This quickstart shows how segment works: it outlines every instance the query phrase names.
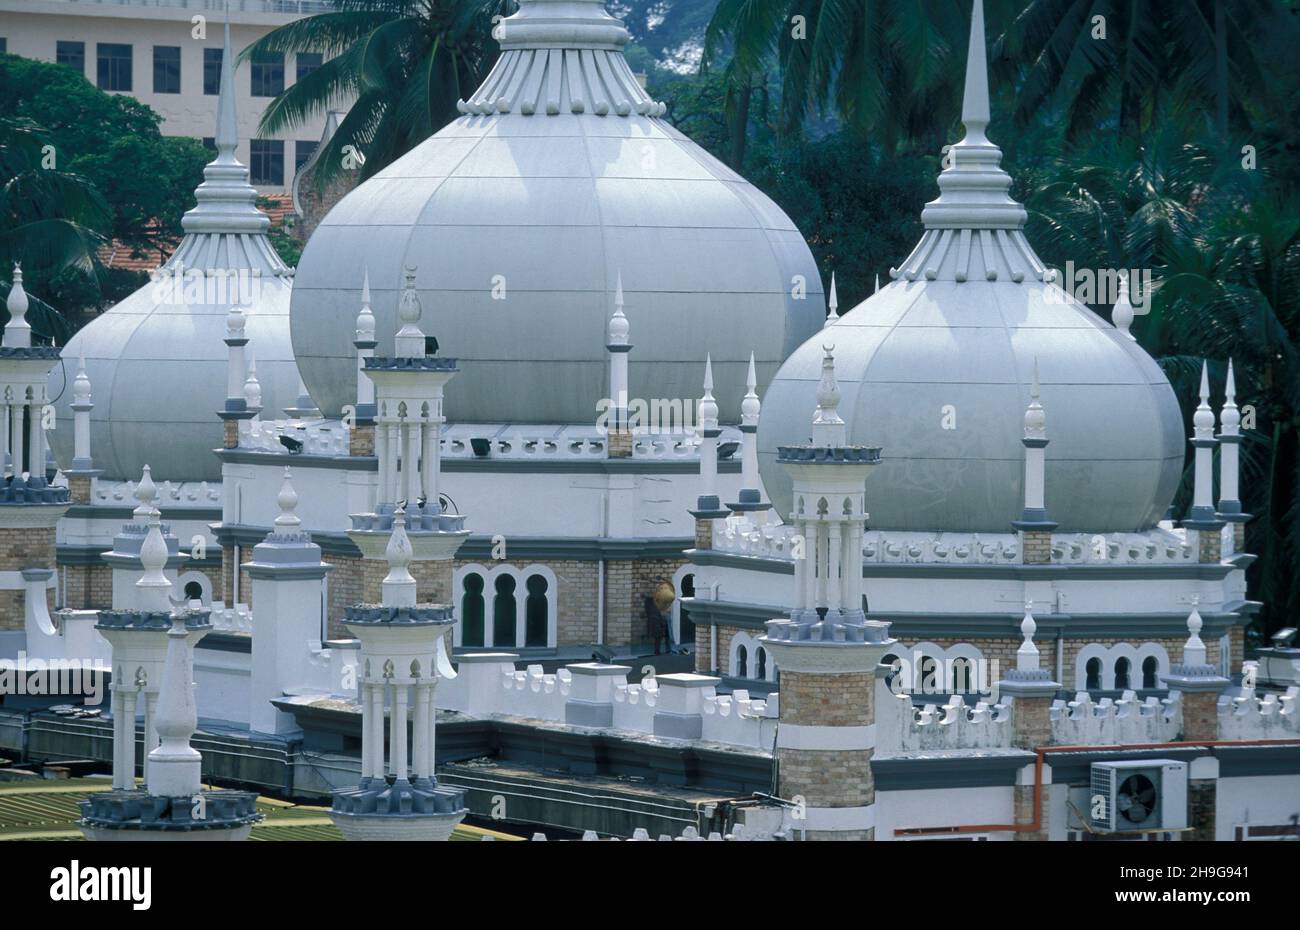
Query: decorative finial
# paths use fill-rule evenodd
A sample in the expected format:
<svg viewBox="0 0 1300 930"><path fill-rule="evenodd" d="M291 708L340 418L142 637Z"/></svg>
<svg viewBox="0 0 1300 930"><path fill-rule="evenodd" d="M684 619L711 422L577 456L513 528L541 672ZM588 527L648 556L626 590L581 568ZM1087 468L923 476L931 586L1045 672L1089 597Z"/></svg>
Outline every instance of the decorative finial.
<svg viewBox="0 0 1300 930"><path fill-rule="evenodd" d="M832 271L830 283L828 302L828 312L824 328L833 325L838 319L838 302L835 275Z"/></svg>
<svg viewBox="0 0 1300 930"><path fill-rule="evenodd" d="M1203 361L1199 394L1200 402L1193 415L1194 432L1197 439L1212 439L1215 420L1214 414L1209 402L1208 362Z"/></svg>
<svg viewBox="0 0 1300 930"><path fill-rule="evenodd" d="M716 429L718 425L719 408L713 395L713 377L711 365L711 354L706 352L706 365L704 381L704 394L699 404L698 414L701 428L708 429Z"/></svg>
<svg viewBox="0 0 1300 930"><path fill-rule="evenodd" d="M741 408L743 425L752 426L757 424L761 410L761 405L756 390L756 378L755 357L752 351L749 360L746 383L747 391L742 400Z"/></svg>
<svg viewBox="0 0 1300 930"><path fill-rule="evenodd" d="M262 406L262 391L256 372L256 358L250 350L248 357L248 366L247 377L244 384L244 394L247 407L251 410L260 410Z"/></svg>
<svg viewBox="0 0 1300 930"><path fill-rule="evenodd" d="M1040 383L1037 357L1034 358L1031 391L1031 398L1024 417L1024 439L1046 439L1045 423L1046 419L1044 410L1040 401Z"/></svg>
<svg viewBox="0 0 1300 930"><path fill-rule="evenodd" d="M874 289L873 293L878 293L880 289L880 281L879 274L876 272L874 282Z"/></svg>
<svg viewBox="0 0 1300 930"><path fill-rule="evenodd" d="M147 464L143 466L142 476L135 489L133 495L139 503L134 512L134 519L139 525L146 525L150 515L157 512L153 505L156 498L156 486L151 476L151 468Z"/></svg>
<svg viewBox="0 0 1300 930"><path fill-rule="evenodd" d="M245 337L246 315L240 307L232 306L227 314L226 325L227 334L226 341L243 339Z"/></svg>
<svg viewBox="0 0 1300 930"><path fill-rule="evenodd" d="M148 529L140 550L140 560L144 571L142 576L136 583L140 607L147 611L170 612L169 594L173 583L163 574L169 555L167 545L161 531L160 512L151 506L148 516Z"/></svg>
<svg viewBox="0 0 1300 930"><path fill-rule="evenodd" d="M1207 649L1199 635L1203 627L1203 620L1199 613L1199 595L1193 595L1191 599L1192 609L1187 620L1189 635L1183 650L1183 665L1188 666L1202 666L1207 664Z"/></svg>
<svg viewBox="0 0 1300 930"><path fill-rule="evenodd" d="M301 519L296 516L295 511L299 498L291 480L291 469L287 466L284 470L282 485L277 497L277 501L281 512L274 520L274 524L280 534L286 534L296 532L301 524Z"/></svg>
<svg viewBox="0 0 1300 930"><path fill-rule="evenodd" d="M91 383L86 372L84 342L79 355L77 371L73 383L73 405L78 406L83 406L91 404Z"/></svg>
<svg viewBox="0 0 1300 930"><path fill-rule="evenodd" d="M1235 401L1235 379L1232 359L1229 360L1225 388L1225 399L1220 415L1221 435L1239 436L1241 416Z"/></svg>
<svg viewBox="0 0 1300 930"><path fill-rule="evenodd" d="M416 581L407 568L413 559L413 550L406 528L405 507L398 507L393 515L393 531L386 548L385 554L389 567L389 572L382 582L383 605L390 607L413 607L416 603Z"/></svg>
<svg viewBox="0 0 1300 930"><path fill-rule="evenodd" d="M230 26L228 18L223 27L223 46L218 98L218 111L215 142L219 156L233 160L238 142L238 127L233 79L233 62L230 35Z"/></svg>
<svg viewBox="0 0 1300 930"><path fill-rule="evenodd" d="M371 297L367 265L363 271L363 280L361 300L361 308L357 316L355 334L355 343L373 343L375 339L375 330L376 322L371 309Z"/></svg>
<svg viewBox="0 0 1300 930"><path fill-rule="evenodd" d="M6 305L10 319L3 332L3 347L31 347L31 328L25 318L29 305L29 299L23 286L23 275L20 264L15 263L13 270L13 278Z"/></svg>
<svg viewBox="0 0 1300 930"><path fill-rule="evenodd" d="M983 0L974 0L972 13L962 110L962 121L966 130L963 144L982 145L988 142L985 134L990 118L989 94Z"/></svg>
<svg viewBox="0 0 1300 930"><path fill-rule="evenodd" d="M624 314L624 304L623 289L620 270L617 275L616 291L614 301L614 311L608 326L608 338L610 346L622 346L628 343L630 325Z"/></svg>
<svg viewBox="0 0 1300 930"><path fill-rule="evenodd" d="M1038 626L1032 614L1032 600L1026 600L1024 606L1024 614L1020 627L1023 637L1023 641L1017 652L1017 669L1021 671L1033 671L1039 668L1040 653L1033 641L1033 636Z"/></svg>
<svg viewBox="0 0 1300 930"><path fill-rule="evenodd" d="M425 356L425 336L419 325L422 314L422 305L416 289L416 276L417 268L413 266L404 266L404 285L399 304L398 313L402 325L395 337L395 352L398 357L411 358L421 358Z"/></svg>
<svg viewBox="0 0 1300 930"><path fill-rule="evenodd" d="M1136 340L1129 330L1134 319L1134 309L1130 300L1127 274L1121 274L1119 282L1119 292L1112 309L1112 322L1119 331L1130 339Z"/></svg>
<svg viewBox="0 0 1300 930"><path fill-rule="evenodd" d="M834 373L833 345L823 345L824 355L822 366L822 376L816 392L817 405L812 424L812 444L824 448L838 448L846 445L846 427L837 410L841 395Z"/></svg>

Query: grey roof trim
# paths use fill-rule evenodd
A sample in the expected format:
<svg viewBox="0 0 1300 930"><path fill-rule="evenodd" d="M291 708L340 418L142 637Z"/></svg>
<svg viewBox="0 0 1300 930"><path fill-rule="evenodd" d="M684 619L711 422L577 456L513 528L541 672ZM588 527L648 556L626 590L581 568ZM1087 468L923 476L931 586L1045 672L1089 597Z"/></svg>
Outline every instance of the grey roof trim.
<svg viewBox="0 0 1300 930"><path fill-rule="evenodd" d="M1008 579L1039 581L1084 577L1088 579L1163 580L1174 579L1216 581L1245 566L1234 564L1237 558L1248 558L1242 555L1229 562L1215 564L1185 563L1130 565L1059 564L1033 565L902 563L864 563L863 577L918 577L934 579ZM793 575L793 563L788 561L707 550L691 549L688 553L692 561L700 565L737 568Z"/></svg>
<svg viewBox="0 0 1300 930"><path fill-rule="evenodd" d="M1288 746L1279 745L1198 747L1170 744L1152 749L1103 749L1072 753L1048 753L1045 761L1052 766L1052 783L1067 783L1073 786L1088 786L1090 767L1093 762L1149 758L1154 759L1164 758L1189 762L1195 758L1210 756L1220 759L1220 778L1277 775L1294 775L1300 772L1300 744Z"/></svg>
<svg viewBox="0 0 1300 930"><path fill-rule="evenodd" d="M93 544L84 545L58 544L56 548L56 564L62 566L100 565L111 561L103 557L105 553L112 550L105 549L103 545ZM220 552L211 552L202 559L196 559L184 554L182 560L184 565L194 568L217 567L221 565ZM168 567L174 567L182 562L175 562L175 555L169 559Z"/></svg>
<svg viewBox="0 0 1300 930"><path fill-rule="evenodd" d="M96 520L131 521L134 517L134 508L129 506L81 504L74 504L69 507L66 515L71 518L79 518ZM204 507L186 508L182 506L167 506L163 517L170 522L181 520L215 520L221 518L222 512L221 507Z"/></svg>
<svg viewBox="0 0 1300 930"><path fill-rule="evenodd" d="M785 615L783 610L769 606L747 603L740 603L712 600L702 600L692 597L681 599L681 603L689 612L692 622L698 625L718 624L743 628L763 630L769 620L781 618Z"/></svg>
<svg viewBox="0 0 1300 930"><path fill-rule="evenodd" d="M1027 751L1008 750L1002 753L987 755L972 752L940 757L932 753L917 757L878 757L871 762L876 791L889 791L1007 786L1014 785L1017 771L1035 761L1035 753Z"/></svg>

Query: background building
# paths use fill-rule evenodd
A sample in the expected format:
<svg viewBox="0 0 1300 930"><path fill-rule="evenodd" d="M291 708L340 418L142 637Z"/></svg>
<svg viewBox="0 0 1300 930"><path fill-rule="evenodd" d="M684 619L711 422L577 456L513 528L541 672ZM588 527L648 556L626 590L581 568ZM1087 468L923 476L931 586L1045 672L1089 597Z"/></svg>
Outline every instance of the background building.
<svg viewBox="0 0 1300 930"><path fill-rule="evenodd" d="M220 71L224 3L211 0L0 0L0 51L74 67L104 91L130 94L163 116L163 135L196 137L212 145ZM250 167L252 184L263 194L289 191L297 168L308 159L323 134L325 119L320 115L293 130L267 138L254 138L263 112L274 97L322 63L319 55L298 54L249 63L239 70L236 94L240 141L236 157ZM317 0L242 0L230 4L232 43L236 53L277 27L300 17L326 11L329 5Z"/></svg>

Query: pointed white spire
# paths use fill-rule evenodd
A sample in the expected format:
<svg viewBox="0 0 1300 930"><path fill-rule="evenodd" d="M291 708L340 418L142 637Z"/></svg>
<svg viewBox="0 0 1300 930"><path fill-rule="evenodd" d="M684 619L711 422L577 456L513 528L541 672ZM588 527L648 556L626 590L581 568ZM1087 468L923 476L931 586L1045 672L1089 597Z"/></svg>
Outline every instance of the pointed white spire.
<svg viewBox="0 0 1300 930"><path fill-rule="evenodd" d="M711 365L711 354L706 353L706 364L704 380L704 394L699 404L699 416L700 426L705 429L718 429L719 408L713 395L713 375Z"/></svg>
<svg viewBox="0 0 1300 930"><path fill-rule="evenodd" d="M73 384L73 406L82 406L91 404L91 383L88 377L85 366L85 352L83 343L79 355L78 366Z"/></svg>
<svg viewBox="0 0 1300 930"><path fill-rule="evenodd" d="M1028 440L1040 440L1046 438L1045 425L1046 421L1045 412L1042 406L1040 396L1041 392L1037 356L1034 360L1030 400L1024 418L1024 438Z"/></svg>
<svg viewBox="0 0 1300 930"><path fill-rule="evenodd" d="M607 335L609 347L628 345L630 325L624 313L624 301L621 271L617 275L616 291L614 301L614 311L609 322Z"/></svg>
<svg viewBox="0 0 1300 930"><path fill-rule="evenodd" d="M761 404L756 391L756 376L755 357L753 352L751 352L748 365L746 385L747 390L742 400L741 410L742 416L742 425L753 426L757 425L761 410Z"/></svg>
<svg viewBox="0 0 1300 930"><path fill-rule="evenodd" d="M1230 357L1228 365L1225 388L1225 399L1220 415L1221 435L1236 436L1240 434L1240 413L1235 400L1235 379L1232 360Z"/></svg>
<svg viewBox="0 0 1300 930"><path fill-rule="evenodd" d="M1112 322L1119 331L1130 339L1136 340L1129 330L1134 319L1134 309L1130 300L1128 280L1127 274L1121 274L1119 284L1119 292L1112 311Z"/></svg>
<svg viewBox="0 0 1300 930"><path fill-rule="evenodd" d="M846 445L846 427L837 410L841 395L835 376L834 369L833 345L823 345L824 355L822 366L822 376L817 389L817 406L813 419L812 445L822 447L842 447Z"/></svg>
<svg viewBox="0 0 1300 930"><path fill-rule="evenodd" d="M133 518L138 525L147 525L151 514L156 512L154 505L156 497L156 486L152 478L150 465L143 466L142 476L133 492L133 496L139 503L133 513Z"/></svg>
<svg viewBox="0 0 1300 930"><path fill-rule="evenodd" d="M874 281L874 289L873 294L880 292L880 278L878 273L876 273Z"/></svg>
<svg viewBox="0 0 1300 930"><path fill-rule="evenodd" d="M375 329L376 323L371 306L371 296L367 265L363 269L363 279L361 299L361 307L356 320L354 342L371 344L375 343Z"/></svg>
<svg viewBox="0 0 1300 930"><path fill-rule="evenodd" d="M295 510L299 499L296 491L292 483L291 469L287 466L284 470L281 488L277 496L277 501L281 513L275 518L274 523L277 533L284 534L294 533L298 531L301 525L301 519L296 516Z"/></svg>
<svg viewBox="0 0 1300 930"><path fill-rule="evenodd" d="M393 607L413 607L416 603L416 581L409 571L408 567L413 558L413 549L405 525L405 509L399 506L393 515L393 531L386 548L385 554L389 567L389 572L382 582L382 606Z"/></svg>
<svg viewBox="0 0 1300 930"><path fill-rule="evenodd" d="M1017 669L1021 671L1033 671L1039 669L1040 653L1033 641L1033 636L1036 631L1036 622L1032 614L1032 600L1026 600L1024 607L1024 614L1020 627L1023 637L1023 641L1017 652Z"/></svg>
<svg viewBox="0 0 1300 930"><path fill-rule="evenodd" d="M1192 608L1187 620L1187 626L1189 634L1183 650L1183 665L1191 667L1196 666L1203 666L1207 664L1207 649L1199 634L1203 626L1203 620L1199 613L1199 595L1193 595L1191 599Z"/></svg>
<svg viewBox="0 0 1300 930"><path fill-rule="evenodd" d="M968 50L962 110L962 121L966 130L963 144L980 145L987 144L985 133L990 120L989 94L983 0L974 0Z"/></svg>
<svg viewBox="0 0 1300 930"><path fill-rule="evenodd" d="M1195 435L1195 439L1212 439L1215 420L1214 414L1209 402L1208 362L1203 361L1199 394L1200 402L1194 413L1193 420Z"/></svg>
<svg viewBox="0 0 1300 930"><path fill-rule="evenodd" d="M186 627L185 614L179 611L172 614L155 713L154 724L160 743L149 752L146 769L146 786L150 795L183 800L186 804L201 791L201 754L189 744L198 724L195 690L192 647Z"/></svg>
<svg viewBox="0 0 1300 930"><path fill-rule="evenodd" d="M6 307L11 317L4 329L2 345L7 348L23 348L31 346L31 328L25 317L29 307L29 299L23 286L23 275L20 264L15 263L13 270L12 285L7 300Z"/></svg>
<svg viewBox="0 0 1300 930"><path fill-rule="evenodd" d="M836 273L832 272L830 283L828 302L828 312L824 326L826 328L834 324L838 319L838 301L835 274Z"/></svg>
<svg viewBox="0 0 1300 930"><path fill-rule="evenodd" d="M256 364L255 355L250 351L248 355L248 365L247 376L243 388L244 397L249 410L256 411L262 408L262 390L256 372Z"/></svg>
<svg viewBox="0 0 1300 930"><path fill-rule="evenodd" d="M160 512L151 506L147 518L148 529L140 550L140 559L144 572L136 583L138 604L141 610L156 612L168 612L171 608L169 597L172 584L164 573L169 554L167 545L161 531Z"/></svg>

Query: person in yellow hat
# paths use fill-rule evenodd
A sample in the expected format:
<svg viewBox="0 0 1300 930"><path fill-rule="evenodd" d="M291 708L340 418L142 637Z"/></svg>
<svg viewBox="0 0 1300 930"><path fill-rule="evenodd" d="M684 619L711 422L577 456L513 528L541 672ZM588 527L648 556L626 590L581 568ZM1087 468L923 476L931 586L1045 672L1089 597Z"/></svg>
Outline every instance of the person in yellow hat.
<svg viewBox="0 0 1300 930"><path fill-rule="evenodd" d="M675 590L670 582L661 578L652 594L645 597L645 608L648 636L654 643L656 656L661 654L660 641L664 642L664 652L671 653L675 652L671 630L671 609L676 596Z"/></svg>

